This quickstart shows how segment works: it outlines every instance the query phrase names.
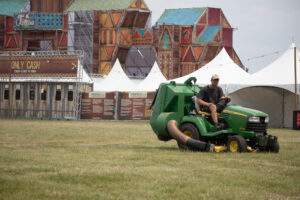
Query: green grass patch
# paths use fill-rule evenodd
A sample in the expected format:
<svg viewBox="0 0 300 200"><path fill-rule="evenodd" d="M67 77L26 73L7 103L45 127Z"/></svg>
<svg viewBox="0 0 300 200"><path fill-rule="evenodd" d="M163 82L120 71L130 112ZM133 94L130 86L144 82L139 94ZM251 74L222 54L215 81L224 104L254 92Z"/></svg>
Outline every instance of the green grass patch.
<svg viewBox="0 0 300 200"><path fill-rule="evenodd" d="M217 154L179 151L175 142L162 142L157 139L147 122L79 121L37 121L15 120L0 120L0 199L85 199L179 199L293 199L299 199L300 195L300 132L283 129L276 129L268 131L279 137L281 149L279 154L259 153L232 154L228 153Z"/></svg>

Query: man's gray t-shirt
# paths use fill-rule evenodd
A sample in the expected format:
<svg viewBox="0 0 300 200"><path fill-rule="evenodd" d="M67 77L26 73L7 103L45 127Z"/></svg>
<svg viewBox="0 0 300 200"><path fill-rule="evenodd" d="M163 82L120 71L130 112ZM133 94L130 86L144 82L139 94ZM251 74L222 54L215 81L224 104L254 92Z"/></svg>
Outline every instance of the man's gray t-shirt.
<svg viewBox="0 0 300 200"><path fill-rule="evenodd" d="M222 88L218 86L219 87L213 87L209 85L201 89L201 91L197 94L197 98L201 99L206 102L217 104L219 103L221 97L225 96L224 95Z"/></svg>

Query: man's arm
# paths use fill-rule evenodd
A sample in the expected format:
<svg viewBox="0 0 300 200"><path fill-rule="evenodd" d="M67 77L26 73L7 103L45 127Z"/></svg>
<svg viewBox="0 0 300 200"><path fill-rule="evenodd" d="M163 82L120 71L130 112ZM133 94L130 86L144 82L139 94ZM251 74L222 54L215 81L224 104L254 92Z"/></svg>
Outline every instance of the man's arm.
<svg viewBox="0 0 300 200"><path fill-rule="evenodd" d="M225 96L222 88L220 86L219 90L220 100L225 100L229 102L232 100L228 97L226 96Z"/></svg>

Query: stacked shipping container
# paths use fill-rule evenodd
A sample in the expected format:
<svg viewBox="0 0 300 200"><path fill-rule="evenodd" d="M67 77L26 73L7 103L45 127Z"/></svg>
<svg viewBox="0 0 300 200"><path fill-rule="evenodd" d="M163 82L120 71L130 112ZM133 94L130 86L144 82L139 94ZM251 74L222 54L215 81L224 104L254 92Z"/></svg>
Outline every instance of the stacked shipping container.
<svg viewBox="0 0 300 200"><path fill-rule="evenodd" d="M1 2L6 9L0 10L0 20L1 24L0 29L0 43L1 49L7 51L16 50L20 51L22 50L26 51L53 50L67 50L67 40L68 18L63 13L70 1L71 0L54 0L55 2L48 0L43 1L35 0L9 0L11 1Z"/></svg>
<svg viewBox="0 0 300 200"><path fill-rule="evenodd" d="M221 10L217 8L200 8L170 9L166 10L157 22L154 27L150 28L151 13L144 0L56 0L2 0L0 8L0 49L6 51L30 51L29 61L35 57L33 51L46 51L50 52L54 50L82 50L86 53L83 62L90 73L105 75L109 73L117 57L129 74L134 76L138 74L144 76L156 58L164 75L169 79L171 79L191 73L212 60L224 46L236 63L243 67L232 45L233 30ZM59 62L49 71L53 72L48 78L41 81L34 81L34 77L41 76L34 73L28 73L25 82L20 79L14 82L10 79L17 74L0 71L0 77L4 78L0 83L1 115L7 115L6 110L13 116L22 116L56 118L66 117L69 110L73 112L81 107L76 104L80 95L76 95L76 102L69 97L72 91L78 90L76 82L54 82L48 80L67 77L57 66L67 69L71 67ZM82 98L81 118L92 119L147 119L150 114L150 106L155 92L145 93L141 92L135 93L113 92L84 94ZM54 56L46 59L51 63L62 58ZM139 59L135 59L139 54L143 54ZM0 58L0 62L5 62L5 58ZM40 66L48 66L47 61ZM36 94L32 101L31 94ZM71 64L76 68L78 63ZM37 61L42 62L42 56ZM142 67L143 60L146 60Z"/></svg>
<svg viewBox="0 0 300 200"><path fill-rule="evenodd" d="M224 46L232 58L242 67L242 64L238 57L235 53L232 46L233 29L228 22L220 8L185 8L183 9L167 9L157 22L154 28L154 45L157 50L159 64L165 76L171 79L186 75L196 70L211 61Z"/></svg>

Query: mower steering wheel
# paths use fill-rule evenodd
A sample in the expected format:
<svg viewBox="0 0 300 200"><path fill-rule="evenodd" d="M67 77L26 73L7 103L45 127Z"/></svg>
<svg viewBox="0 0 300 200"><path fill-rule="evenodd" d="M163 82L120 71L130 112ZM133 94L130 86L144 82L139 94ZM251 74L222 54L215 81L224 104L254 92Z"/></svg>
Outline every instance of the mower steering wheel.
<svg viewBox="0 0 300 200"><path fill-rule="evenodd" d="M191 86L197 82L197 81L196 77L191 77L185 81L184 84L187 85ZM192 84L192 82L193 82L193 83Z"/></svg>

